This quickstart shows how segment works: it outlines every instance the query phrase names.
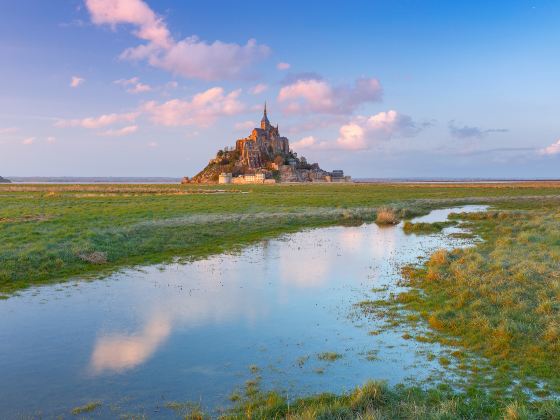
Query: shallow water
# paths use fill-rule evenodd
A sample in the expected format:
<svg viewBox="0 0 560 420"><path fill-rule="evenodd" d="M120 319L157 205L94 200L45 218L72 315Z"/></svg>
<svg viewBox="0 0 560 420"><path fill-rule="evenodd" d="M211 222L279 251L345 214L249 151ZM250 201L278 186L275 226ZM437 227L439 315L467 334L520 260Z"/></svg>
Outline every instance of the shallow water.
<svg viewBox="0 0 560 420"><path fill-rule="evenodd" d="M401 226L379 228L375 223L356 227L333 227L309 230L262 242L235 255L220 255L186 265L168 264L121 272L102 280L64 284L32 289L0 303L0 418L11 418L21 415L66 416L73 407L95 400L103 401L103 407L95 413L110 417L119 413L143 413L150 417L167 417L175 414L161 406L167 401L196 401L211 409L227 406L231 392L256 375L248 367L256 365L264 387L282 389L290 395L324 391L342 392L371 379L382 379L394 384L410 379L421 381L443 372L437 362L427 362L425 351L438 352L439 346L403 339L403 330L389 330L373 337L367 333L376 328L376 321L353 316L352 304L372 296L371 289L395 285L401 265L415 262L437 249L469 245L468 241L450 238L444 234L416 236L404 234ZM480 211L483 206L466 206L461 208L434 211L422 221L443 221L451 211ZM343 356L332 362L318 360L320 352L337 352Z"/></svg>

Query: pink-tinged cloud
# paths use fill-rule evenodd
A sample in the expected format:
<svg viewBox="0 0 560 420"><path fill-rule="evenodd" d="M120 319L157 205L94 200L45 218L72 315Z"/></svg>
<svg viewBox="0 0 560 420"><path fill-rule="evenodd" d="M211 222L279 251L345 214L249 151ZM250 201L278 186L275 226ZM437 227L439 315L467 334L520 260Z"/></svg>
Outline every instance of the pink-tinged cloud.
<svg viewBox="0 0 560 420"><path fill-rule="evenodd" d="M107 24L114 27L119 24L130 24L136 26L137 30L133 33L147 43L125 50L121 55L121 59L134 60L145 60L152 66L164 69L187 78L193 78L205 80L236 79L246 76L245 72L252 69L254 63L268 56L270 52L270 48L251 39L244 45L215 41L211 43L199 40L197 36L191 36L179 41L174 40L163 19L155 14L146 3L141 0L86 0L86 5L91 15L92 22L98 25Z"/></svg>
<svg viewBox="0 0 560 420"><path fill-rule="evenodd" d="M189 125L204 126L210 126L218 117L235 115L245 111L246 107L243 103L239 101L240 89L225 94L223 87L214 87L193 96L191 100L186 100L174 99L160 104L155 101L146 102L143 107L143 111L151 115L151 120L157 124L167 126L185 126Z"/></svg>
<svg viewBox="0 0 560 420"><path fill-rule="evenodd" d="M130 79L122 79L114 81L114 83L125 87L127 92L132 94L136 94L148 92L152 90L152 88L150 85L140 82L139 77L134 77Z"/></svg>
<svg viewBox="0 0 560 420"><path fill-rule="evenodd" d="M85 82L85 79L77 76L73 76L71 79L70 83L70 87L75 88L76 88Z"/></svg>
<svg viewBox="0 0 560 420"><path fill-rule="evenodd" d="M308 136L303 138L298 141L291 143L291 147L296 151L301 150L311 149L316 150L325 150L338 148L336 146L326 141L319 141L313 136Z"/></svg>
<svg viewBox="0 0 560 420"><path fill-rule="evenodd" d="M170 46L172 42L171 36L164 21L154 13L146 3L141 0L86 0L86 6L91 16L92 22L97 25L107 24L114 28L119 24L131 24L138 28L133 34L141 39L148 41L154 45L162 48L166 48Z"/></svg>
<svg viewBox="0 0 560 420"><path fill-rule="evenodd" d="M277 69L282 71L287 70L291 68L291 65L289 63L283 62L279 62L276 67L277 67Z"/></svg>
<svg viewBox="0 0 560 420"><path fill-rule="evenodd" d="M350 123L342 126L339 131L339 136L337 140L337 145L344 149L351 150L362 150L368 148L365 138L365 131L363 127L358 124L354 123Z"/></svg>
<svg viewBox="0 0 560 420"><path fill-rule="evenodd" d="M138 131L138 126L136 125L133 125L129 126L123 127L119 129L112 129L104 131L99 133L100 136L113 137L122 137L127 136L133 134Z"/></svg>
<svg viewBox="0 0 560 420"><path fill-rule="evenodd" d="M320 79L312 78L310 79L299 79L281 88L278 97L278 101L283 104L283 111L287 114L320 113L331 114L350 114L359 106L365 103L376 102L382 99L382 89L378 79L366 78L357 79L353 86L332 86L327 81Z"/></svg>
<svg viewBox="0 0 560 420"><path fill-rule="evenodd" d="M96 129L123 122L134 122L139 115L138 111L137 112L124 113L120 114L115 113L102 115L98 117L90 117L82 119L59 119L54 125L59 128L74 127L80 127L90 129Z"/></svg>
<svg viewBox="0 0 560 420"><path fill-rule="evenodd" d="M544 155L552 156L560 154L560 139L545 148L539 150L539 154Z"/></svg>
<svg viewBox="0 0 560 420"><path fill-rule="evenodd" d="M399 113L394 110L390 110L367 117L363 116L359 116L349 123L342 126L339 131L339 136L336 142L339 147L348 150L362 150L370 148L375 143L388 140L394 137L410 137L416 135L422 128L417 125L410 116Z"/></svg>
<svg viewBox="0 0 560 420"><path fill-rule="evenodd" d="M261 83L258 84L249 89L249 92L254 95L256 95L260 94L264 92L268 89L268 85Z"/></svg>
<svg viewBox="0 0 560 420"><path fill-rule="evenodd" d="M19 129L16 127L7 127L5 128L0 128L0 134L12 134L18 132Z"/></svg>
<svg viewBox="0 0 560 420"><path fill-rule="evenodd" d="M37 137L30 137L23 139L22 142L23 145L31 145L35 142L36 138Z"/></svg>

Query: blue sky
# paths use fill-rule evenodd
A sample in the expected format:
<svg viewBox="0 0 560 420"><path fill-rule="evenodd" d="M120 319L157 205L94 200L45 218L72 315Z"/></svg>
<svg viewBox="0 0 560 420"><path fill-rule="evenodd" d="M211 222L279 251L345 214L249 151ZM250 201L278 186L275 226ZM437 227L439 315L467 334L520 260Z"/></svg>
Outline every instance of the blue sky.
<svg viewBox="0 0 560 420"><path fill-rule="evenodd" d="M560 24L560 3L552 0L516 1L444 1L266 2L140 0L28 1L0 3L0 175L29 176L191 176L204 166L218 148L232 144L260 120L263 101L268 100L270 118L289 139L295 151L328 170L340 168L357 177L560 177Z"/></svg>

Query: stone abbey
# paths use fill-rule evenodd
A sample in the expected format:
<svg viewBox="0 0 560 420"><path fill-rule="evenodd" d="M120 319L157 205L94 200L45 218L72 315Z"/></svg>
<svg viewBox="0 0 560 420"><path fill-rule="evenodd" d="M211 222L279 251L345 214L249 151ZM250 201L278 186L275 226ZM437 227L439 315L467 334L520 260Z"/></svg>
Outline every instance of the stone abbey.
<svg viewBox="0 0 560 420"><path fill-rule="evenodd" d="M210 160L207 166L191 179L185 177L183 183L264 183L287 182L350 182L350 177L344 175L342 170L335 170L331 172L324 171L317 163L309 164L304 156L300 157L290 147L288 138L280 135L278 124L274 127L268 119L266 103L265 102L263 114L259 127L254 128L248 136L237 140L234 148L226 148L219 150L214 158Z"/></svg>
<svg viewBox="0 0 560 420"><path fill-rule="evenodd" d="M274 128L268 119L266 105L265 103L263 116L261 120L260 128L254 128L249 136L245 138L236 141L236 151L239 153L241 162L249 168L254 169L262 168L269 161L273 161L276 156L288 156L290 152L288 138L280 136L278 125Z"/></svg>

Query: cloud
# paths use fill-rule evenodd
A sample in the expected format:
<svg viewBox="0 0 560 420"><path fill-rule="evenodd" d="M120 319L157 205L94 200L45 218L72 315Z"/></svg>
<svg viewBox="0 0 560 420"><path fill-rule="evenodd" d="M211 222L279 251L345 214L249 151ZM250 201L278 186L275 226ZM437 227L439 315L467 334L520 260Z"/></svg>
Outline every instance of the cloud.
<svg viewBox="0 0 560 420"><path fill-rule="evenodd" d="M99 133L100 136L115 137L121 137L129 135L134 133L138 131L138 126L136 125L130 125L132 126L128 126L118 129L112 129L104 131Z"/></svg>
<svg viewBox="0 0 560 420"><path fill-rule="evenodd" d="M243 121L245 122L240 122L236 123L234 127L236 131L237 130L242 131L251 130L256 127L255 123L252 121Z"/></svg>
<svg viewBox="0 0 560 420"><path fill-rule="evenodd" d="M504 133L509 131L506 129L482 129L478 127L472 126L464 126L460 127L455 124L455 121L450 121L448 126L450 134L454 137L461 139L472 138L484 138L487 134L496 133Z"/></svg>
<svg viewBox="0 0 560 420"><path fill-rule="evenodd" d="M147 42L138 46L126 49L121 55L121 59L134 60L145 60L152 66L164 69L187 78L193 78L205 80L212 80L244 78L247 71L252 69L255 62L269 56L270 50L269 46L259 44L253 39L248 40L245 45L216 41L209 43L201 40L194 35L178 41L172 37L163 19L155 14L146 3L141 0L86 0L86 6L91 16L92 22L97 25L107 24L114 28L119 24L130 24L137 28L132 32L138 38Z"/></svg>
<svg viewBox="0 0 560 420"><path fill-rule="evenodd" d="M130 93L135 94L147 92L152 90L151 86L147 84L141 83L138 77L134 77L130 79L120 79L113 82L114 83L122 86L127 88L126 92Z"/></svg>
<svg viewBox="0 0 560 420"><path fill-rule="evenodd" d="M372 144L379 142L388 140L394 137L412 137L421 131L427 125L415 123L410 116L399 113L394 110L390 110L367 117L361 116L342 126L339 131L339 136L336 142L337 146L343 149L352 150L362 150L370 148Z"/></svg>
<svg viewBox="0 0 560 420"><path fill-rule="evenodd" d="M132 122L139 116L139 112L131 112L129 113L125 113L119 114L115 113L102 115L98 117L92 117L81 119L59 119L54 125L59 128L74 127L79 127L91 129L96 129L122 122Z"/></svg>
<svg viewBox="0 0 560 420"><path fill-rule="evenodd" d="M380 101L382 96L382 89L378 80L373 78L361 78L356 80L353 86L332 86L325 80L314 78L300 78L282 87L278 95L278 101L284 105L283 111L288 114L318 113L333 114L350 114L359 106L365 103Z"/></svg>
<svg viewBox="0 0 560 420"><path fill-rule="evenodd" d="M52 136L50 136L46 138L46 142L49 144L52 144L56 143L56 137Z"/></svg>
<svg viewBox="0 0 560 420"><path fill-rule="evenodd" d="M261 83L259 83L251 88L249 91L251 94L256 95L262 93L268 89L268 85Z"/></svg>
<svg viewBox="0 0 560 420"><path fill-rule="evenodd" d="M291 68L291 65L289 63L283 62L279 62L276 67L278 68L276 69L283 71L283 70L287 70Z"/></svg>
<svg viewBox="0 0 560 420"><path fill-rule="evenodd" d="M70 84L70 87L75 88L76 88L85 82L85 79L77 76L72 76Z"/></svg>
<svg viewBox="0 0 560 420"><path fill-rule="evenodd" d="M35 142L36 138L37 137L30 137L23 139L22 142L23 145L31 145Z"/></svg>
<svg viewBox="0 0 560 420"><path fill-rule="evenodd" d="M332 149L333 145L328 142L324 141L319 141L313 136L304 137L298 141L292 143L291 146L294 150L307 149L321 150L324 149Z"/></svg>
<svg viewBox="0 0 560 420"><path fill-rule="evenodd" d="M156 148L160 145L156 142L149 142L147 146L151 148Z"/></svg>
<svg viewBox="0 0 560 420"><path fill-rule="evenodd" d="M239 101L240 89L225 93L223 88L219 87L214 87L195 95L189 100L173 99L160 104L155 101L146 102L143 107L143 111L151 115L151 120L157 124L167 126L185 126L190 125L207 126L214 122L218 117L234 115L241 113L246 109L245 105Z"/></svg>
<svg viewBox="0 0 560 420"><path fill-rule="evenodd" d="M16 127L7 127L5 128L0 128L0 134L11 134L16 133L19 129Z"/></svg>
<svg viewBox="0 0 560 420"><path fill-rule="evenodd" d="M552 156L560 154L560 139L545 148L539 150L539 154L544 155Z"/></svg>

